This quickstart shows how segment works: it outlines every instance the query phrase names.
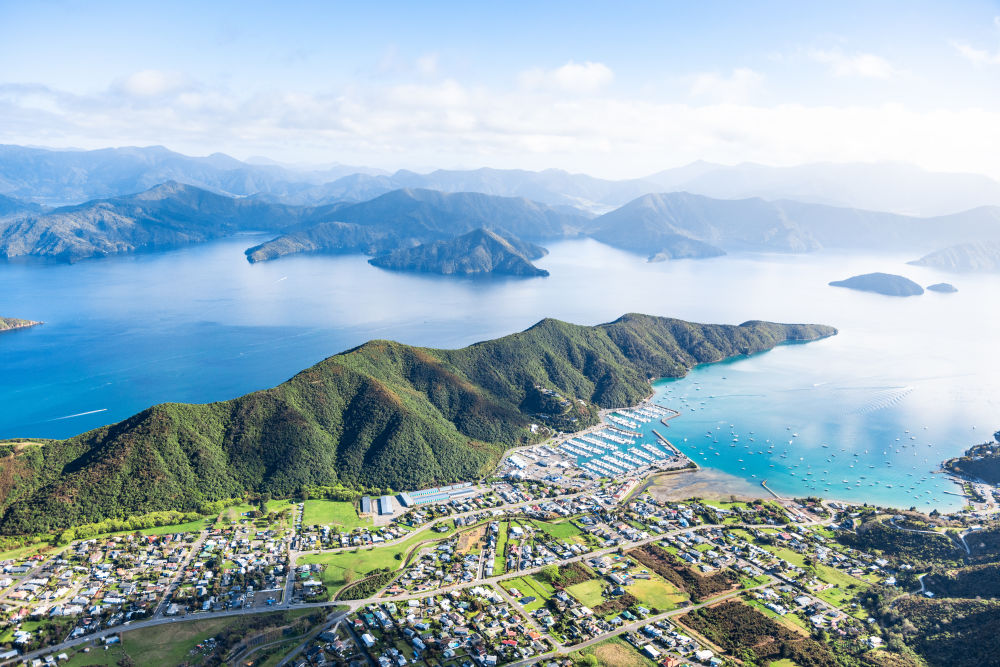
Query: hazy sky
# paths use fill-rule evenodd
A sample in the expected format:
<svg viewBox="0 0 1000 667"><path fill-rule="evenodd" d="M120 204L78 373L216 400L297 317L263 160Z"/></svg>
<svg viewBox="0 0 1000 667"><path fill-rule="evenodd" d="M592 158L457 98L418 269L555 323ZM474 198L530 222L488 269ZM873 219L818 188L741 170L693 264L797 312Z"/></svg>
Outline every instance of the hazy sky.
<svg viewBox="0 0 1000 667"><path fill-rule="evenodd" d="M0 143L86 148L159 144L190 154L228 153L241 159L260 154L286 162L365 164L384 168L479 167L561 168L612 177L637 176L700 159L728 163L748 161L782 165L818 161L903 161L947 171L976 171L1000 177L1000 2L967 2L581 2L283 2L55 3L0 0Z"/></svg>

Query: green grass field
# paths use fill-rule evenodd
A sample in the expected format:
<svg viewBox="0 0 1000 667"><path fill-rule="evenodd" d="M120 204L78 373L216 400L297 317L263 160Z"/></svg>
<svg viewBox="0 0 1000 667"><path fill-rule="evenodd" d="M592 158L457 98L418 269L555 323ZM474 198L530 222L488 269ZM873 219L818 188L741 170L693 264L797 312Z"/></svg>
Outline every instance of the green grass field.
<svg viewBox="0 0 1000 667"><path fill-rule="evenodd" d="M347 530L372 525L372 519L361 519L357 513L355 503L346 501L308 500L304 502L303 517L303 525L335 525Z"/></svg>
<svg viewBox="0 0 1000 667"><path fill-rule="evenodd" d="M636 598L647 608L655 608L661 611L667 611L675 608L683 601L688 600L689 596L667 581L657 575L653 574L649 580L638 580L626 587L626 591Z"/></svg>
<svg viewBox="0 0 1000 667"><path fill-rule="evenodd" d="M38 553L45 551L52 551L54 548L47 542L37 542L37 543L25 545L26 546L15 547L5 551L0 551L0 560L16 560L29 557Z"/></svg>
<svg viewBox="0 0 1000 667"><path fill-rule="evenodd" d="M566 588L566 592L576 599L582 604L592 609L605 601L602 592L604 587L601 579L593 579L572 585Z"/></svg>
<svg viewBox="0 0 1000 667"><path fill-rule="evenodd" d="M138 531L144 535L159 535L190 532L199 532L211 526L215 519L214 515L213 517L206 517L186 523L167 526L162 526L145 529Z"/></svg>
<svg viewBox="0 0 1000 667"><path fill-rule="evenodd" d="M499 528L499 532L497 537L496 548L494 563L494 574L499 575L505 573L505 560L504 556L508 535L507 523L501 521Z"/></svg>
<svg viewBox="0 0 1000 667"><path fill-rule="evenodd" d="M870 583L856 578L838 569L818 563L815 567L817 578L826 583L834 585L834 587L814 592L817 597L841 609L859 593L870 587ZM803 555L786 548L764 545L765 549L796 566L803 567L805 559Z"/></svg>
<svg viewBox="0 0 1000 667"><path fill-rule="evenodd" d="M804 555L784 547L778 547L771 545L761 545L764 549L783 559L789 563L798 567L803 567L805 558Z"/></svg>
<svg viewBox="0 0 1000 667"><path fill-rule="evenodd" d="M451 536L457 532L453 524L448 531L441 533L428 530L419 531L400 543L379 547L364 547L347 551L306 555L299 559L299 564L320 564L326 566L319 578L327 588L327 592L331 597L345 585L345 572L351 571L356 575L355 580L359 579L377 569L383 568L398 569L404 565L405 560L412 550L422 543L438 542ZM463 531L476 527L463 527Z"/></svg>
<svg viewBox="0 0 1000 667"><path fill-rule="evenodd" d="M870 587L870 583L858 579L842 571L827 565L820 564L815 567L819 579L835 587L816 591L816 596L825 601L839 608L843 608L859 594Z"/></svg>
<svg viewBox="0 0 1000 667"><path fill-rule="evenodd" d="M507 593L512 588L517 588L522 596L535 596L536 600L524 606L524 609L531 612L543 606L554 595L555 591L553 587L549 584L534 578L530 575L500 582L504 589Z"/></svg>
<svg viewBox="0 0 1000 667"><path fill-rule="evenodd" d="M170 623L124 633L122 645L123 650L139 664L174 665L181 664L189 659L189 652L199 643L218 634L226 628L240 628L250 616L229 617ZM303 609L284 612L276 612L259 615L253 615L253 619L266 618L273 618L275 627L286 624L299 617L308 615L312 610ZM196 658L191 658L192 662L196 662Z"/></svg>
<svg viewBox="0 0 1000 667"><path fill-rule="evenodd" d="M574 657L588 655L596 656L599 665L619 667L653 667L656 663L639 653L635 648L619 637L614 637L570 655Z"/></svg>
<svg viewBox="0 0 1000 667"><path fill-rule="evenodd" d="M776 661L768 663L768 667L799 667L798 663L796 663L790 659L787 658Z"/></svg>
<svg viewBox="0 0 1000 667"><path fill-rule="evenodd" d="M741 587L745 589L762 585L768 583L771 579L766 575L759 575L761 576L753 577L745 576L741 577L740 582Z"/></svg>
<svg viewBox="0 0 1000 667"><path fill-rule="evenodd" d="M243 515L251 511L259 509L258 505L254 503L243 503L245 504L231 506L223 510L219 515L219 519L231 522L236 522L244 518L248 518ZM269 513L274 512L279 512L289 507L295 502L291 499L270 500L266 506Z"/></svg>
<svg viewBox="0 0 1000 667"><path fill-rule="evenodd" d="M73 654L72 651L65 651L71 657L67 662L58 663L65 667L116 667L123 658L125 654L120 643L107 648L107 650L103 647L90 647L90 651L85 653L82 649Z"/></svg>
<svg viewBox="0 0 1000 667"><path fill-rule="evenodd" d="M790 629L797 632L804 631L808 634L808 629L806 623L797 614L789 613L783 616L767 608L763 602L753 599L745 600L745 604L755 608L763 614Z"/></svg>
<svg viewBox="0 0 1000 667"><path fill-rule="evenodd" d="M546 533L554 539L561 540L568 540L579 535L583 532L568 520L555 523L545 521L531 520L532 525Z"/></svg>
<svg viewBox="0 0 1000 667"><path fill-rule="evenodd" d="M700 501L704 505L722 509L732 510L737 509L747 510L748 504L745 502L740 501L734 502L716 501L714 500L704 499Z"/></svg>
<svg viewBox="0 0 1000 667"><path fill-rule="evenodd" d="M101 666L116 667L126 654L138 665L175 665L188 663L198 664L204 656L190 655L190 651L199 643L218 634L226 628L239 627L244 620L241 616L176 622L125 632L122 643L111 646L106 650L102 647L90 647L90 651L86 653L81 649L74 653L69 650L70 660L59 664L74 667ZM298 610L293 612L279 612L265 615L275 617L284 614L288 621L311 610ZM281 620L278 624L284 624L286 620Z"/></svg>

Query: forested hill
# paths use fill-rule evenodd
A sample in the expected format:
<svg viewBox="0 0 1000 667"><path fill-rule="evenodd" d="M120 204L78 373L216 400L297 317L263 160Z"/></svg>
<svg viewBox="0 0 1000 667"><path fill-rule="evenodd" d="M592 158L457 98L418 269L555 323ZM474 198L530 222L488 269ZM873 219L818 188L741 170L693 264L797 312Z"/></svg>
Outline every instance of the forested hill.
<svg viewBox="0 0 1000 667"><path fill-rule="evenodd" d="M389 341L373 341L320 362L277 387L227 401L200 405L163 403L118 423L65 440L48 442L36 447L10 444L0 449L0 532L11 534L52 530L70 525L169 509L192 510L204 502L254 492L288 495L309 484L402 489L475 478L488 470L505 448L531 440L530 423L548 421L565 429L580 428L596 420L596 407L620 407L636 403L650 393L650 378L682 375L696 364L767 350L783 342L812 340L837 333L832 327L749 322L736 326L694 324L672 319L632 314L602 325L587 328L547 318L524 332L454 350L418 348ZM571 402L568 412L563 403L548 401L538 388L554 389Z"/></svg>

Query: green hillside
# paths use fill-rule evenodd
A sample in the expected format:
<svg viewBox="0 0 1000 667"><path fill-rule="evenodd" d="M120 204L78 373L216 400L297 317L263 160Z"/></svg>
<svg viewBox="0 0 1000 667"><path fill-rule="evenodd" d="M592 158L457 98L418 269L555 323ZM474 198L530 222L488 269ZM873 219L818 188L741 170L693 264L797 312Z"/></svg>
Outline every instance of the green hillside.
<svg viewBox="0 0 1000 667"><path fill-rule="evenodd" d="M748 322L739 326L705 325L642 315L627 315L611 323L587 328L547 318L524 332L454 350L418 348L389 341L373 341L320 362L277 387L222 402L200 405L162 403L120 422L68 439L31 447L8 444L0 448L0 532L7 534L46 531L77 524L168 509L193 510L204 502L254 492L288 495L308 484L403 489L475 478L489 470L506 447L531 441L529 425L549 418L580 427L594 421L594 407L619 407L635 403L650 393L650 378L682 375L695 364L763 351L787 341L812 340L837 333L832 327ZM539 387L554 389L575 401L576 424L563 415L536 415L546 404L537 400Z"/></svg>

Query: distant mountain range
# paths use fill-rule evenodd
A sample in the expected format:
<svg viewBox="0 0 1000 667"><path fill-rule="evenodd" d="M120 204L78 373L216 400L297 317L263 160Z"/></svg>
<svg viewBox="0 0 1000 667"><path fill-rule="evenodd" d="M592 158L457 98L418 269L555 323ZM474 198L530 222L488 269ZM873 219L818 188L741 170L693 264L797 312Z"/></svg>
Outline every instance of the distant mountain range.
<svg viewBox="0 0 1000 667"><path fill-rule="evenodd" d="M1000 207L984 207L948 216L922 218L791 201L768 201L758 198L734 200L714 199L688 193L666 193L645 195L586 224L583 231L606 244L638 253L671 257L711 257L727 251L757 251L806 252L823 248L878 250L921 250L958 241L1000 235Z"/></svg>
<svg viewBox="0 0 1000 667"><path fill-rule="evenodd" d="M1000 271L1000 241L981 241L959 244L932 252L909 264L924 266L952 272L995 272Z"/></svg>
<svg viewBox="0 0 1000 667"><path fill-rule="evenodd" d="M684 191L722 199L738 199L758 197L768 200L784 199L842 207L891 212L915 216L939 216L987 205L1000 206L1000 182L981 175L971 174L930 172L910 165L894 163L807 164L789 167L773 167L750 163L729 166L698 162L645 177L642 181L656 184L656 191Z"/></svg>
<svg viewBox="0 0 1000 667"><path fill-rule="evenodd" d="M936 173L901 164L810 164L791 167L771 167L757 164L723 165L700 162L639 178L613 181L554 169L539 171L507 169L438 170L423 174L403 169L390 174L376 169L343 165L309 169L292 168L261 159L244 162L223 154L191 158L159 146L112 148L92 151L56 150L0 145L0 194L45 205L75 204L137 193L171 180L223 194L258 197L270 202L303 205L366 201L399 189L427 189L445 192L475 192L498 196L521 197L553 206L569 206L594 213L604 213L649 193L688 192L718 199L781 199L919 216L943 215L987 205L1000 205L1000 182L975 174Z"/></svg>
<svg viewBox="0 0 1000 667"><path fill-rule="evenodd" d="M458 237L482 227L509 240L545 241L590 236L602 242L653 259L704 258L735 251L806 252L823 248L854 250L925 252L936 247L1000 238L1000 207L983 207L947 216L922 218L789 201L768 201L761 199L725 200L684 193L648 194L596 218L576 209L551 206L521 198L471 193L449 193L419 189L396 190L363 202L305 206L272 203L256 197L230 197L171 181L141 193L51 209L5 197L0 203L8 213L0 217L0 257L36 256L72 261L121 253L167 249L251 230L273 232L275 237L246 251L249 262L263 261L301 252L362 253L377 256ZM463 243L452 246L449 261L454 262Z"/></svg>
<svg viewBox="0 0 1000 667"><path fill-rule="evenodd" d="M42 533L78 524L171 509L196 510L203 502L263 492L286 497L307 485L340 483L358 488L402 490L475 479L492 468L505 448L537 440L529 425L546 423L563 430L578 430L597 421L598 409L633 405L649 395L649 378L682 376L694 365L767 350L783 342L812 340L837 333L832 327L749 322L736 326L694 324L673 319L631 314L608 324L591 327L545 319L524 332L454 350L419 348L388 341L373 341L324 360L277 387L222 402L198 405L173 403L154 406L126 420L67 439L28 447L22 442L0 443L6 473L0 481L0 534ZM569 408L547 398L544 388L571 400Z"/></svg>
<svg viewBox="0 0 1000 667"><path fill-rule="evenodd" d="M450 239L478 228L490 229L508 238L523 238L537 240L565 238L580 235L580 229L589 218L579 211L564 211L521 198L492 196L475 193L445 193L427 190L397 190L358 204L340 204L328 209L315 209L309 218L326 217L322 222L302 224L274 239L247 250L248 260L255 262L300 252L359 252L381 254L430 242Z"/></svg>
<svg viewBox="0 0 1000 667"><path fill-rule="evenodd" d="M205 157L189 157L159 146L114 148L89 151L51 150L0 144L0 193L23 200L52 205L76 204L95 199L111 198L138 193L165 182L174 181L219 193L242 196L266 193L274 197L293 197L299 192L353 173L378 173L362 167L337 166L322 170L300 171L274 165L250 164L220 153Z"/></svg>
<svg viewBox="0 0 1000 667"><path fill-rule="evenodd" d="M537 268L530 261L546 255L548 250L516 238L502 236L486 229L481 228L447 241L438 241L411 248L402 249L368 260L372 265L387 269L451 275L499 275L529 277L544 277L549 275L548 271Z"/></svg>
<svg viewBox="0 0 1000 667"><path fill-rule="evenodd" d="M9 216L0 220L0 256L8 258L34 256L70 261L129 252L165 249L226 236L238 231L266 228L279 229L299 222L314 211L248 199L238 199L175 183L167 183L139 194L94 201L79 205Z"/></svg>

